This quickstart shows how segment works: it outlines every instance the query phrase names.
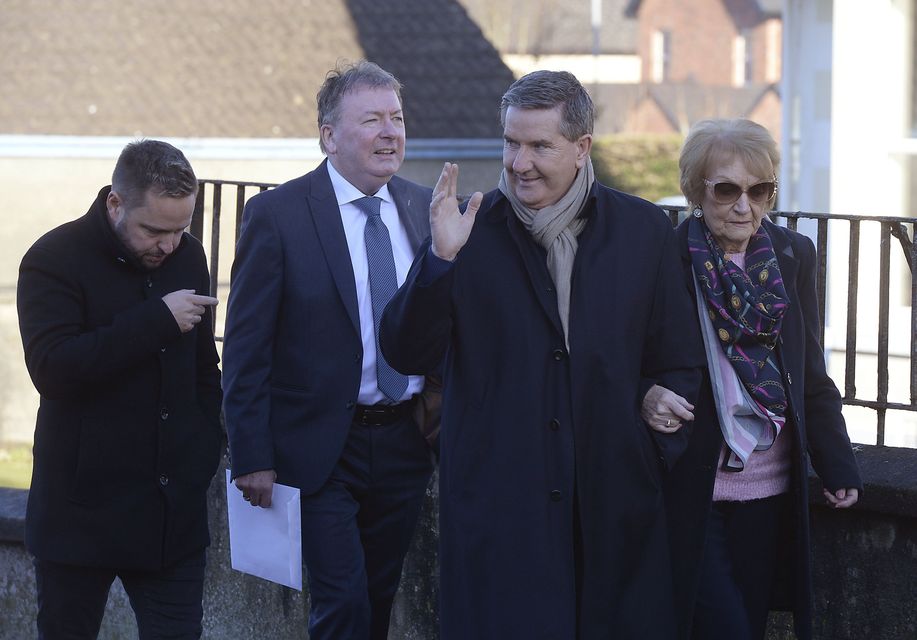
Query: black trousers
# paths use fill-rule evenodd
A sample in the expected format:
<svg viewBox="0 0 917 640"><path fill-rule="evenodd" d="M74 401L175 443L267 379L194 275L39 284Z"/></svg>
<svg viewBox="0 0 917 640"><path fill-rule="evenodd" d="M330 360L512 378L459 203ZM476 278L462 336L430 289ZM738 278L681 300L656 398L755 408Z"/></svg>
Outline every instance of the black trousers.
<svg viewBox="0 0 917 640"><path fill-rule="evenodd" d="M697 640L760 640L764 638L771 598L778 567L780 531L786 524L791 505L789 493L746 502L715 502L712 507L703 554L700 582L695 610L692 637Z"/></svg>
<svg viewBox="0 0 917 640"><path fill-rule="evenodd" d="M307 568L311 602L309 632L311 640L383 640L387 639L392 604L400 579L403 561L410 544L432 470L430 452L413 418L405 417L390 425L352 425L344 450L328 481L317 493L301 497L303 557Z"/></svg>
<svg viewBox="0 0 917 640"><path fill-rule="evenodd" d="M150 572L74 566L34 559L38 604L37 626L39 640L80 640L97 638L111 585L116 577L120 578L136 617L140 640L181 639L198 639L202 633L202 602L205 560L204 550L165 570Z"/></svg>

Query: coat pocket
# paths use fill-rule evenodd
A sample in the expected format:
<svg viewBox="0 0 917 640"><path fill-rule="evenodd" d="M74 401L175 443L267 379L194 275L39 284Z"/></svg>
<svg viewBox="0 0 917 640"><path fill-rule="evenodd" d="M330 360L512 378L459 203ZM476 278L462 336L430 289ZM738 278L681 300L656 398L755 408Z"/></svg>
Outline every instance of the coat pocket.
<svg viewBox="0 0 917 640"><path fill-rule="evenodd" d="M633 422L635 435L646 475L652 485L657 491L661 491L662 483L662 465L658 458L659 454L648 426L640 417L635 416Z"/></svg>
<svg viewBox="0 0 917 640"><path fill-rule="evenodd" d="M137 487L145 472L152 478L154 462L155 438L151 429L145 429L142 424L127 417L117 420L94 417L84 417L80 422L80 431L76 454L76 462L70 496L73 501L96 506L112 499L119 494L129 493Z"/></svg>

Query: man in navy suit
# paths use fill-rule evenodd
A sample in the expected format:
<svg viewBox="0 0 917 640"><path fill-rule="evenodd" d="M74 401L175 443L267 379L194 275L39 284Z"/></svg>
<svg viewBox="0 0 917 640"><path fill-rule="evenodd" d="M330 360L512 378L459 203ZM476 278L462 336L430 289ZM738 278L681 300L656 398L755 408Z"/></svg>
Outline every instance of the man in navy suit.
<svg viewBox="0 0 917 640"><path fill-rule="evenodd" d="M232 275L224 348L225 414L235 484L253 507L270 507L274 481L301 488L303 549L311 596L309 631L311 639L386 639L394 594L432 469L429 452L412 414L425 378L398 374L387 365L378 349L376 327L385 303L405 277L419 244L429 233L430 190L393 176L404 161L405 131L398 79L371 62L363 62L329 73L317 96L320 144L328 159L312 172L253 197L246 205Z"/></svg>

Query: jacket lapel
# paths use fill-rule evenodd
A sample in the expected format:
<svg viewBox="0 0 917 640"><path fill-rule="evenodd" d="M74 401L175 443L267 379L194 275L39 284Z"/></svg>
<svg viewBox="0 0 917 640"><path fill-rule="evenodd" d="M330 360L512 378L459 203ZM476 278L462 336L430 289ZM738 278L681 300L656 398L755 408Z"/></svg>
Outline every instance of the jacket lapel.
<svg viewBox="0 0 917 640"><path fill-rule="evenodd" d="M795 284L799 268L799 261L794 252L788 234L775 230L776 225L766 220L764 224L772 243L777 260L779 265L782 278L789 297L791 301L796 299L796 291L791 289Z"/></svg>
<svg viewBox="0 0 917 640"><path fill-rule="evenodd" d="M538 301L548 318L554 326L559 335L563 336L563 329L560 321L557 303L557 294L553 281L547 268L545 251L538 246L513 212L511 203L497 191L497 197L503 200L502 204L507 227L527 271L532 288Z"/></svg>
<svg viewBox="0 0 917 640"><path fill-rule="evenodd" d="M684 276L685 280L685 284L693 301L695 294L693 270L688 245L688 224L690 217L679 224L675 231L678 246L682 263Z"/></svg>
<svg viewBox="0 0 917 640"><path fill-rule="evenodd" d="M389 190L398 211L399 218L405 229L413 252L416 254L421 244L429 234L428 229L424 227L423 221L428 219L429 212L424 210L422 203L415 200L405 187L405 183L395 176L388 183Z"/></svg>
<svg viewBox="0 0 917 640"><path fill-rule="evenodd" d="M360 325L354 274L340 212L325 161L314 171L311 189L309 195L309 208L318 238L337 289L355 330L360 334Z"/></svg>

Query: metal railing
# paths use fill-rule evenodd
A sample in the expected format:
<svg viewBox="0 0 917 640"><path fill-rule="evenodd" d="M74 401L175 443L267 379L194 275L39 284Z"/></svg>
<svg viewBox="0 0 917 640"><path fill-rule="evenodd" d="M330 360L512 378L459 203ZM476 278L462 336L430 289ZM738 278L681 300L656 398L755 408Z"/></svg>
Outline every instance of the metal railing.
<svg viewBox="0 0 917 640"><path fill-rule="evenodd" d="M208 180L199 180L199 187L190 229L191 234L200 240L207 247L210 258L210 278L211 292L217 292L219 288L220 243L221 237L223 205L223 188L235 189L233 229L233 247L238 239L244 206L247 199L256 193L265 191L277 185L273 183L243 182L239 181ZM208 245L205 239L205 220L209 209L209 220L210 240ZM209 208L207 202L208 193L210 198ZM218 336L217 340L222 340L222 336Z"/></svg>
<svg viewBox="0 0 917 640"><path fill-rule="evenodd" d="M820 319L819 341L824 346L829 272L829 234L846 235L847 268L845 346L834 351L844 354L842 397L845 405L872 409L876 415L876 444L885 445L886 418L889 411L917 412L917 267L917 245L913 240L917 231L917 218L862 216L796 212L771 212L771 219L796 231L801 223L815 228L803 230L814 239L817 253L816 292ZM219 180L201 180L190 232L204 243L209 255L212 293L228 286L228 270L224 269L225 277L221 277L220 248L231 250L238 238L243 209L248 197L277 185L270 183ZM874 351L859 347L860 296L863 292L872 293L869 287L861 287L861 268L872 268L871 260L861 264L861 250L876 251L864 237L878 236L878 299L875 311L876 328ZM909 307L909 339L906 353L890 353L890 317L892 290L893 237L901 250L903 273L899 280L910 291L898 306ZM890 399L890 361L906 360L909 379L907 399ZM857 390L858 364L873 356L876 360L875 397L859 397ZM228 244L223 236L224 206L231 214L232 244ZM665 206L665 210L674 226L685 214L681 208ZM835 251L839 250L836 242L830 247Z"/></svg>

